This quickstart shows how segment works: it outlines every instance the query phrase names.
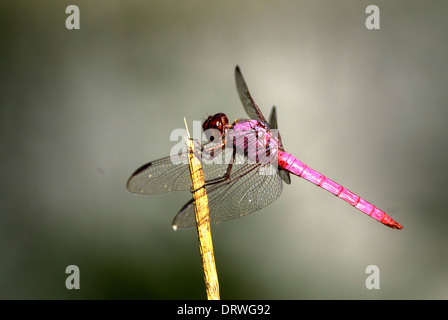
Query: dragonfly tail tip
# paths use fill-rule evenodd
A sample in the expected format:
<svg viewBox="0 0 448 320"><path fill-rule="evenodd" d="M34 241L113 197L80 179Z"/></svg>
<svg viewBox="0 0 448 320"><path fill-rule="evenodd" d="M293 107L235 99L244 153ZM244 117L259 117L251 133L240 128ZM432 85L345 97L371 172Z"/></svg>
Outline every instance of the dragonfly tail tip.
<svg viewBox="0 0 448 320"><path fill-rule="evenodd" d="M399 224L400 223L394 221L390 226L391 228L400 230L403 229L403 226Z"/></svg>

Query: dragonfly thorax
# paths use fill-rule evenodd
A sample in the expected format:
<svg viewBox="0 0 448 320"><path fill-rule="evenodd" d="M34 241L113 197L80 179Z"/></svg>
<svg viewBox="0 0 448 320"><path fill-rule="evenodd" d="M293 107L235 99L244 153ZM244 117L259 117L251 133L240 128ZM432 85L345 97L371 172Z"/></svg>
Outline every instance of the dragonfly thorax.
<svg viewBox="0 0 448 320"><path fill-rule="evenodd" d="M276 130L268 131L266 127L256 120L246 120L237 122L225 131L225 138L228 140L233 141L233 146L237 151L239 153L243 153L252 162L264 164L276 164L278 160L277 160L279 144L278 136Z"/></svg>

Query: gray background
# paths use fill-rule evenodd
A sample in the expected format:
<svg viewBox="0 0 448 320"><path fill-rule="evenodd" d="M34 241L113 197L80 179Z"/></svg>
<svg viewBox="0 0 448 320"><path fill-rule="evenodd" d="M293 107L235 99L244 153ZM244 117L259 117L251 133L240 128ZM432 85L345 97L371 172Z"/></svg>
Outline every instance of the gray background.
<svg viewBox="0 0 448 320"><path fill-rule="evenodd" d="M170 221L190 196L188 192L154 196L137 196L126 192L125 181L138 166L168 154L174 143L168 140L172 129L182 128L184 115L191 122L222 111L232 119L245 116L234 88L233 69L239 63L253 95L265 114L276 103L282 137L288 152L383 209L404 226L402 231L392 230L372 220L334 196L295 176L278 201L257 213L212 227L222 299L448 299L446 166L447 160L447 1L432 1L430 6L418 1L375 2L381 9L381 29L369 31L365 26L367 1L173 1L19 1L0 3L1 38L0 107L0 299L107 299L111 298L178 299L205 299L205 293L195 230L172 231ZM73 263L81 269L81 290L65 289L65 268ZM67 5L78 4L81 12L81 30L69 31L65 27ZM365 289L365 268L372 263L380 268L380 290Z"/></svg>

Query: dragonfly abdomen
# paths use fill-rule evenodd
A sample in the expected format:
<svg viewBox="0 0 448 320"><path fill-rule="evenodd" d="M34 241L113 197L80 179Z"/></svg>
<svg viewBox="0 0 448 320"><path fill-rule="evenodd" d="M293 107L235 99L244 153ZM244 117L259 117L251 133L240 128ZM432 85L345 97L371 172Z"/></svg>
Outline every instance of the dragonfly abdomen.
<svg viewBox="0 0 448 320"><path fill-rule="evenodd" d="M375 206L337 183L316 171L286 152L279 151L278 159L280 168L300 177L330 192L336 196L347 202L362 212L391 228L398 229L402 229L401 225L395 221L383 211L379 209Z"/></svg>

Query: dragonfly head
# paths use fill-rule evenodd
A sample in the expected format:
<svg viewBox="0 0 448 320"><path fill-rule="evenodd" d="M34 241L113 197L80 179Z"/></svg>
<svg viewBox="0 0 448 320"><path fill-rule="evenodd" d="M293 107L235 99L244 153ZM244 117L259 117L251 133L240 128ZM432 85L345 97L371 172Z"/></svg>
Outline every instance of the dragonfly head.
<svg viewBox="0 0 448 320"><path fill-rule="evenodd" d="M225 127L229 124L227 116L223 113L217 113L216 115L210 116L204 121L203 126L202 126L207 139L210 141L213 141L215 137L214 138L213 131L215 130L208 130L210 129L214 129L219 131L221 137L224 133Z"/></svg>

